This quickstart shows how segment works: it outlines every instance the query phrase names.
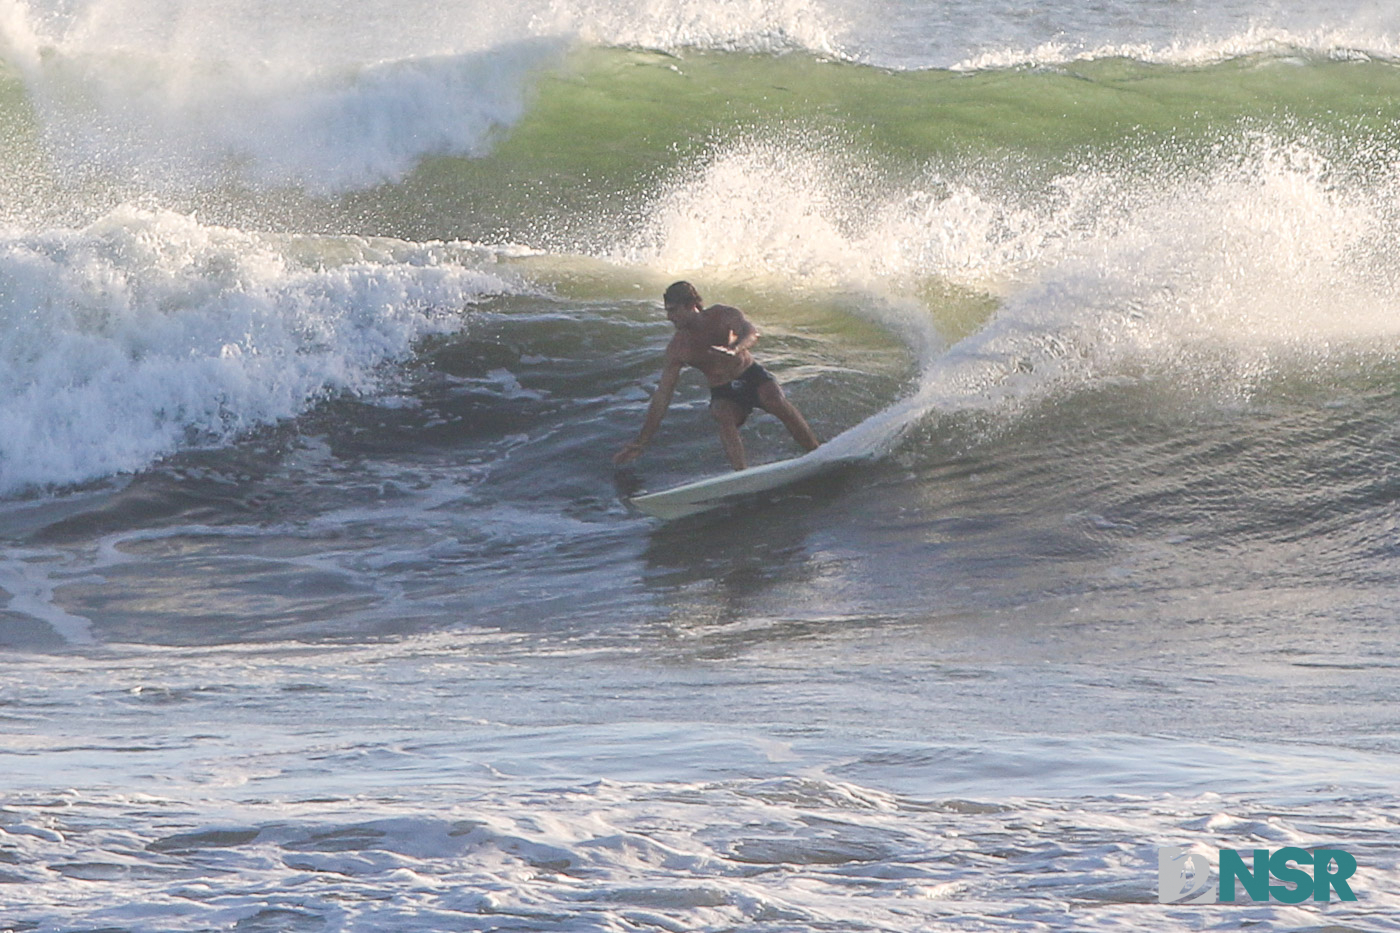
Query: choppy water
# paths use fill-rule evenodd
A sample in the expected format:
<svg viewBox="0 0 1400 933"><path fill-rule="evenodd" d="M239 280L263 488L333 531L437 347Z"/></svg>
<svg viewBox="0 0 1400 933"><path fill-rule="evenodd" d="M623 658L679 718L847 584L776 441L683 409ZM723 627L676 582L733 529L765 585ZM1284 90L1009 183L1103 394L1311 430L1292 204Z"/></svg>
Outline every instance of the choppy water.
<svg viewBox="0 0 1400 933"><path fill-rule="evenodd" d="M1400 604L1400 321L1397 317L1399 19L1382 6L1099 4L585 2L340 6L0 2L0 646L0 930L453 930L1396 929L1400 875L1396 619ZM622 496L724 468L697 376L685 380L657 441L633 470L614 471L610 456L639 426L669 333L658 295L681 276L751 315L765 333L756 352L826 438L857 425L891 442L888 455L714 515L663 525L629 511ZM1159 905L1156 851L1176 844L1197 850L1331 846L1357 857L1356 902ZM792 453L783 428L761 416L745 432L756 461Z"/></svg>

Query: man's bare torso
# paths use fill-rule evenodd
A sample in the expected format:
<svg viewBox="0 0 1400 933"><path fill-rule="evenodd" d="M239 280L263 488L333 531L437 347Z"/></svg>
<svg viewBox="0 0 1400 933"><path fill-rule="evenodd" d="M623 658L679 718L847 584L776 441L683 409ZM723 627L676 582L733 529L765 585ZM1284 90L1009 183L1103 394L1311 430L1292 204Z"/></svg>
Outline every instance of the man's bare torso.
<svg viewBox="0 0 1400 933"><path fill-rule="evenodd" d="M750 411L757 406L778 417L804 450L815 450L821 443L795 407L786 398L775 380L760 369L727 395L721 387L736 381L755 364L749 350L759 338L759 332L737 308L721 305L702 307L699 294L691 283L679 281L668 288L663 298L667 318L677 329L665 351L666 360L639 434L615 454L614 461L619 467L636 459L654 436L671 401L683 367L690 366L702 371L711 387L711 410L727 457L734 470L745 469L746 461L739 429Z"/></svg>
<svg viewBox="0 0 1400 933"><path fill-rule="evenodd" d="M746 349L729 354L714 351L713 347L725 347L730 344L733 331L737 331L745 320L741 312L734 308L722 305L713 305L702 310L695 326L678 328L666 351L667 356L701 371L711 386L721 385L735 379L753 363L752 354Z"/></svg>

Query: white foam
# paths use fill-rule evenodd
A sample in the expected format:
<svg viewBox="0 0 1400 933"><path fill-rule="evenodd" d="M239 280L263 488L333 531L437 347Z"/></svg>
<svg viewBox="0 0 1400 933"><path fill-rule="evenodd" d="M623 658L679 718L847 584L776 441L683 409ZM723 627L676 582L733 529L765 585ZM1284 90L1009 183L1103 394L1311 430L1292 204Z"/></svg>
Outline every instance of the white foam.
<svg viewBox="0 0 1400 933"><path fill-rule="evenodd" d="M531 20L536 29L577 35L593 44L640 47L661 50L700 48L771 52L800 49L837 55L845 24L841 13L830 4L809 0L733 0L721 4L703 0L645 0L620 3L603 0L554 0Z"/></svg>
<svg viewBox="0 0 1400 933"><path fill-rule="evenodd" d="M72 483L139 468L185 445L223 441L249 429L297 414L328 391L367 391L375 386L377 366L409 352L415 340L426 333L459 328L465 307L483 296L512 289L499 273L468 268L444 250L403 246L402 254L354 237L335 240L334 249L318 250L314 241L270 237L201 224L187 215L122 208L84 229L0 234L0 273L7 282L0 310L0 493L32 485Z"/></svg>
<svg viewBox="0 0 1400 933"><path fill-rule="evenodd" d="M61 928L83 923L182 930L276 921L351 930L497 929L502 923L585 930L635 926L671 930L713 930L755 926L868 928L894 930L1059 928L1070 904L1078 906L1077 928L1093 931L1206 922L1297 927L1327 921L1370 930L1394 904L1395 851L1385 824L1394 817L1394 805L1381 797L1349 802L1339 841L1336 803L1329 799L1290 801L1283 816L1268 816L1272 804L1232 795L955 800L887 796L887 807L855 809L832 804L816 780L794 794L772 798L751 780L530 786L517 777L508 788L473 787L470 804L407 793L373 799L222 802L88 793L62 802L23 797L10 801L0 835L22 857L14 868L28 883L14 886L11 911L18 919ZM1213 857L1217 848L1277 847L1285 842L1301 846L1342 845L1358 859L1357 901L1291 906L1276 901L1197 908L1156 903L1157 848L1180 843ZM1229 809L1229 826L1200 828L1201 816Z"/></svg>
<svg viewBox="0 0 1400 933"><path fill-rule="evenodd" d="M1301 54L1349 60L1372 58L1394 59L1400 56L1400 34L1350 27L1325 27L1302 29L1256 24L1237 32L1218 37L1207 36L1175 38L1165 43L1137 42L1112 42L1090 46L1059 38L1028 48L1009 47L982 51L954 63L950 70L971 71L1028 67L1051 67L1077 62L1123 58L1149 63L1182 66L1204 66L1234 59L1256 56L1284 56Z"/></svg>

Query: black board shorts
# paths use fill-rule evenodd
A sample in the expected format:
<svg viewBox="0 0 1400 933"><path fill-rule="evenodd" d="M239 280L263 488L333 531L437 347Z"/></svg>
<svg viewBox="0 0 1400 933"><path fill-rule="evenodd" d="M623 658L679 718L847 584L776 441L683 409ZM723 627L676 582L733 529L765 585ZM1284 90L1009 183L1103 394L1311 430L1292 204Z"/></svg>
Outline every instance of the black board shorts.
<svg viewBox="0 0 1400 933"><path fill-rule="evenodd" d="M755 362L748 367L733 381L710 387L711 401L722 399L735 403L741 408L740 425L745 421L754 408L763 407L758 395L761 385L770 382L776 382L775 378L759 364Z"/></svg>

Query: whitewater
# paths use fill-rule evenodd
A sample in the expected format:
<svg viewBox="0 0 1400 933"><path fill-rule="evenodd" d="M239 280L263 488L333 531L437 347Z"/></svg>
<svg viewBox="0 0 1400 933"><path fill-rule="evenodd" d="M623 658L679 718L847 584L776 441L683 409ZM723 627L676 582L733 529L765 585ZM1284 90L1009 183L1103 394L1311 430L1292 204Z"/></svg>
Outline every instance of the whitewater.
<svg viewBox="0 0 1400 933"><path fill-rule="evenodd" d="M1373 2L1111 0L1100 4L943 0L521 0L343 4L238 0L206 9L160 0L0 0L0 931L763 931L1400 929L1400 666L1400 246L1400 13ZM763 333L755 352L823 437L879 456L700 517L661 523L629 509L626 497L724 470L701 379L688 375L646 456L622 470L611 457L640 427L671 331L659 295L677 278L749 314ZM1175 846L1218 867L1220 851L1341 850L1355 858L1354 899L1165 903L1159 854ZM743 430L753 463L796 454L782 425L759 412Z"/></svg>

